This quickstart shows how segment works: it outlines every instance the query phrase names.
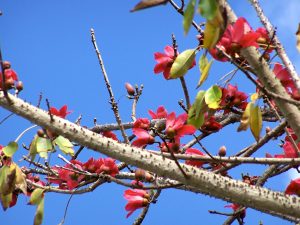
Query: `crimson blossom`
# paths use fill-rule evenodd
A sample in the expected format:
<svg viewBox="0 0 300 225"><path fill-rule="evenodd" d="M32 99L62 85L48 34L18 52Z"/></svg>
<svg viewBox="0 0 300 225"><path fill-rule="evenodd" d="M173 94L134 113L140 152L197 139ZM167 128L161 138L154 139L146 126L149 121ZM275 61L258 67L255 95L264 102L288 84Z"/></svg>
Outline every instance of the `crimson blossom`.
<svg viewBox="0 0 300 225"><path fill-rule="evenodd" d="M166 125L166 131L165 129L166 134L169 139L178 139L183 136L186 135L190 135L195 133L196 129L193 125L187 125L185 124L187 120L188 115L185 113L182 114L177 117L174 111L167 116Z"/></svg>
<svg viewBox="0 0 300 225"><path fill-rule="evenodd" d="M154 57L157 63L154 68L154 73L157 74L163 72L164 77L166 80L170 79L170 72L172 65L174 62L179 53L177 50L176 55L174 48L170 46L166 46L164 49L164 52L166 53L162 53L158 52L154 53ZM193 68L196 64L196 62L194 59L193 63L189 69Z"/></svg>
<svg viewBox="0 0 300 225"><path fill-rule="evenodd" d="M298 178L296 179L291 181L287 188L286 187L285 193L291 195L295 194L299 196L300 196L300 178Z"/></svg>
<svg viewBox="0 0 300 225"><path fill-rule="evenodd" d="M67 107L68 109L67 105L62 106L59 110L57 108L53 107L50 108L50 112L51 114L62 118L65 119L67 115L71 113L71 111L67 111Z"/></svg>
<svg viewBox="0 0 300 225"><path fill-rule="evenodd" d="M129 201L128 202L125 207L126 211L128 211L127 218L136 210L143 207L147 206L150 202L150 196L148 192L144 190L136 189L129 189L124 192L124 198Z"/></svg>
<svg viewBox="0 0 300 225"><path fill-rule="evenodd" d="M238 18L234 24L232 24L228 25L223 35L220 40L217 44L216 47L218 47L211 50L210 51L211 55L216 59L220 61L228 61L228 58L223 55L219 50L219 49L224 51L228 54L232 56L234 56L234 54L239 52L241 48L244 48L252 46L258 48L257 39L263 35L265 33L261 30L265 28L260 28L257 32L253 30L245 18L241 17L239 18Z"/></svg>

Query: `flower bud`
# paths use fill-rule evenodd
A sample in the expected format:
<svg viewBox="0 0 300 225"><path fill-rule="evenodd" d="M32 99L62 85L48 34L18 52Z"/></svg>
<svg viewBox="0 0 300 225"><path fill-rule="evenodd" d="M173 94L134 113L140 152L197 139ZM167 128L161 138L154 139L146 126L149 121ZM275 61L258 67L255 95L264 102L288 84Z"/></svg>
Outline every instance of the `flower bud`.
<svg viewBox="0 0 300 225"><path fill-rule="evenodd" d="M43 130L41 129L37 131L37 135L40 137L44 137L45 134Z"/></svg>
<svg viewBox="0 0 300 225"><path fill-rule="evenodd" d="M221 146L219 149L218 155L222 157L226 156L226 147L225 146Z"/></svg>
<svg viewBox="0 0 300 225"><path fill-rule="evenodd" d="M3 65L2 63L3 69L10 69L11 67L11 65L9 61L3 61Z"/></svg>
<svg viewBox="0 0 300 225"><path fill-rule="evenodd" d="M17 86L16 84L16 88L19 92L23 90L23 82L22 81L18 81Z"/></svg>
<svg viewBox="0 0 300 225"><path fill-rule="evenodd" d="M135 92L135 90L133 86L129 83L125 83L125 87L127 91L128 95L133 96L134 96Z"/></svg>
<svg viewBox="0 0 300 225"><path fill-rule="evenodd" d="M272 130L268 125L265 130L266 132L267 133L268 133Z"/></svg>

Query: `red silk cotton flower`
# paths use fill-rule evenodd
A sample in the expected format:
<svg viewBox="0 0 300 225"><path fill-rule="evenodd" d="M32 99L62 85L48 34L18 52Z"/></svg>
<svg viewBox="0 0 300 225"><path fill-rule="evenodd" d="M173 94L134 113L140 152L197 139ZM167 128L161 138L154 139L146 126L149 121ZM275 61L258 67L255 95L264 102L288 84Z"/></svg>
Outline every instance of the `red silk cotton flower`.
<svg viewBox="0 0 300 225"><path fill-rule="evenodd" d="M206 155L197 149L191 148L190 148L186 150L185 154L192 155L196 155L202 156ZM205 162L194 160L187 160L186 159L185 164L197 167L201 167Z"/></svg>
<svg viewBox="0 0 300 225"><path fill-rule="evenodd" d="M233 25L228 25L227 28L219 42L218 42L216 46L230 55L234 55L234 53L238 53L241 48L251 47L250 46L258 47L257 40L262 34L258 32L253 31L246 19L242 17L239 17ZM216 48L210 51L211 55L216 59L220 61L228 61L228 59L221 53L218 52L220 51Z"/></svg>
<svg viewBox="0 0 300 225"><path fill-rule="evenodd" d="M149 203L150 197L147 191L138 189L129 189L124 192L124 198L129 201L128 202L125 207L126 211L128 211L127 218L136 210L143 207L147 206Z"/></svg>
<svg viewBox="0 0 300 225"><path fill-rule="evenodd" d="M170 74L170 70L173 63L176 57L174 53L174 48L170 46L166 46L164 49L164 52L166 53L162 53L158 52L154 53L154 57L157 63L154 68L154 73L157 74L163 72L164 77L165 79L169 79ZM178 55L178 52L177 53Z"/></svg>
<svg viewBox="0 0 300 225"><path fill-rule="evenodd" d="M155 52L154 55L155 60L157 63L154 68L154 73L157 74L163 72L164 77L166 80L170 79L170 72L172 65L174 62L176 58L176 56L180 53L177 51L175 56L175 53L174 48L170 46L166 46L164 49L164 52L166 53ZM188 69L190 69L196 65L196 63L194 59L192 66Z"/></svg>
<svg viewBox="0 0 300 225"><path fill-rule="evenodd" d="M166 125L166 131L165 129L166 134L169 139L176 139L181 137L185 135L189 135L193 134L196 130L196 128L192 125L187 125L185 124L188 116L185 112L177 117L176 118L176 114L173 112L167 116Z"/></svg>
<svg viewBox="0 0 300 225"><path fill-rule="evenodd" d="M287 188L286 187L285 193L290 195L295 194L299 196L300 196L300 178L298 178L296 179L291 181Z"/></svg>
<svg viewBox="0 0 300 225"><path fill-rule="evenodd" d="M148 110L148 112L152 119L159 119L166 118L168 114L167 110L163 107L165 106L159 106L156 112L156 113L151 110Z"/></svg>
<svg viewBox="0 0 300 225"><path fill-rule="evenodd" d="M67 115L71 113L71 111L67 111L67 105L63 105L65 106L62 106L59 110L54 107L51 107L50 110L51 114L62 118L65 119Z"/></svg>

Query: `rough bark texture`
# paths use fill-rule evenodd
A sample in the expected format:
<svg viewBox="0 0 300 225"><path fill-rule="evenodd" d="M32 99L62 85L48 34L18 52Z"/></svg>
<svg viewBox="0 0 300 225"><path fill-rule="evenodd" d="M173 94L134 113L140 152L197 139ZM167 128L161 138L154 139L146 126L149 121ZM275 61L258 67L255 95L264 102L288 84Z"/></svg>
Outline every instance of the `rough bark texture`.
<svg viewBox="0 0 300 225"><path fill-rule="evenodd" d="M124 162L155 173L162 177L170 178L186 185L198 192L206 194L214 197L233 202L284 218L300 218L300 198L285 195L279 192L275 192L265 188L250 186L248 184L215 174L210 172L185 165L181 166L189 177L187 180L177 166L174 161L158 156L147 151L124 144L122 144L102 136L68 121L54 116L54 121L51 122L50 117L48 113L27 103L20 99L8 94L9 100L4 95L2 91L0 94L0 105L8 110L17 114L25 118L38 125L51 130L79 144Z"/></svg>

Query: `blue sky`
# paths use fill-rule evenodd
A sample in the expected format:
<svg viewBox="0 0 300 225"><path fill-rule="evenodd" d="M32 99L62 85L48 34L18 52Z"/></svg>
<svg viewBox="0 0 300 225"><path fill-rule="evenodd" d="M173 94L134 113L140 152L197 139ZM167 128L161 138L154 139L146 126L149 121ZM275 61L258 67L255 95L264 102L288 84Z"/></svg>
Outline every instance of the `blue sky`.
<svg viewBox="0 0 300 225"><path fill-rule="evenodd" d="M83 116L82 125L93 126L93 118L97 118L99 123L110 123L115 121L108 102L108 96L99 66L91 43L89 29L94 27L97 39L115 95L118 101L123 121L130 121L131 102L125 97L124 83L144 84L145 88L137 109L138 117L146 117L148 109L155 109L160 105L165 105L169 111L181 112L177 102L183 96L179 80L165 81L162 76L153 74L154 61L153 53L158 51L162 52L164 47L171 43L171 34L174 33L177 39L180 51L194 47L197 43L194 29L185 37L182 28L182 17L168 5L134 13L128 11L138 2L121 0L111 1L86 1L72 0L60 1L56 0L44 2L33 0L22 1L10 0L3 0L0 8L4 15L0 17L1 34L0 43L4 59L11 61L13 67L18 73L19 77L24 83L24 90L21 97L34 104L38 101L39 93L43 93L43 106L45 109L45 98L49 99L52 105L60 107L66 103L73 112L68 118L73 122L81 113ZM144 225L157 224L182 224L189 225L202 223L221 224L225 217L209 215L208 210L231 211L224 208L225 202L204 196L177 190L165 190L162 194L157 203L151 206L149 214L145 220ZM126 203L122 196L125 188L109 184L99 188L92 193L73 197L68 210L65 225L84 224L90 225L97 224L132 224L138 212L126 220L124 207ZM299 55L295 47L295 33L300 19L299 15L300 3L296 0L292 0L284 2L277 0L271 2L262 0L266 14L271 17L273 24L278 27L278 34L299 71L300 64ZM235 134L236 125L224 129L219 133L208 138L202 143L215 155L221 145L226 145L229 154L236 152L254 141L253 137L247 132ZM4 212L0 210L0 217L7 225L20 224L32 224L35 207L26 205L28 198L20 197L16 206ZM68 196L50 193L46 195L44 224L58 224L62 219ZM32 124L22 119L14 116L0 126L0 143L5 145ZM230 1L239 16L245 16L254 29L260 26L253 9L249 9L248 1ZM291 224L285 221L248 209L247 211L246 224L259 224L260 219L266 224ZM232 69L231 65L214 62L210 77L203 86L204 89L217 82L221 76ZM199 77L199 72L195 66L186 77L192 100L197 92L195 88ZM283 190L289 181L289 175L285 174L279 177L271 179L266 186L276 190ZM241 173L259 174L266 167L262 166L251 167L245 166L232 172L233 177L239 179ZM255 91L240 72L233 81L243 91L249 94ZM256 155L263 156L267 152L272 154L282 152L278 145L279 141L275 141ZM20 141L28 145L35 132L31 130ZM98 156L88 150L81 156L83 161L92 156ZM9 114L5 110L0 109L0 119ZM27 153L20 150L19 156ZM198 15L197 21L201 21Z"/></svg>

